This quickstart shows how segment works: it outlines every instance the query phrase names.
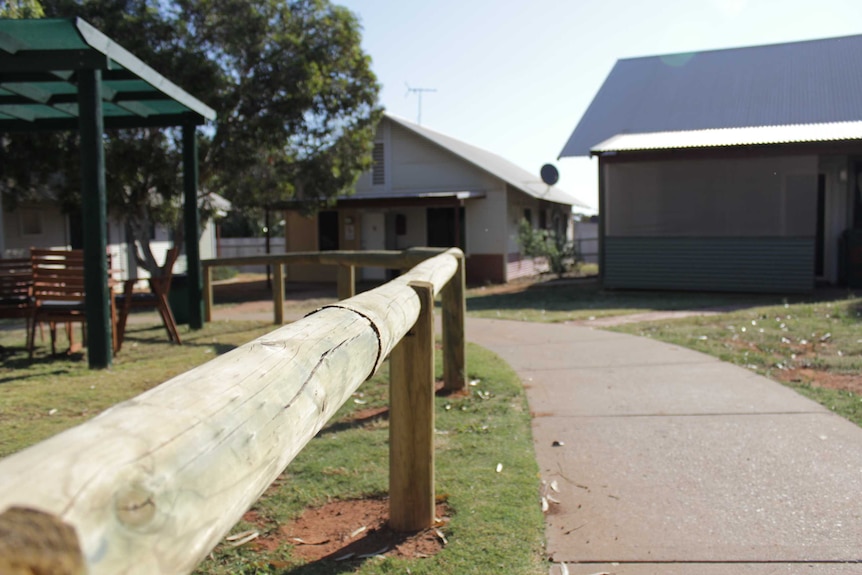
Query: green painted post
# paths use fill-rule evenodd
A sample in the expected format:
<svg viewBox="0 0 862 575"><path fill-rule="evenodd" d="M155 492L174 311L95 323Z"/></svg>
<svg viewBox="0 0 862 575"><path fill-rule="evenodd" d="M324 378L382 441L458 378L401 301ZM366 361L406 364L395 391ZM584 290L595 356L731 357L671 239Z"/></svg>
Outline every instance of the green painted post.
<svg viewBox="0 0 862 575"><path fill-rule="evenodd" d="M203 326L204 308L199 244L200 226L197 200L198 184L198 148L196 136L196 126L187 123L183 128L183 171L184 193L184 232L187 262L188 286L189 324L191 329L201 329Z"/></svg>
<svg viewBox="0 0 862 575"><path fill-rule="evenodd" d="M79 123L81 147L82 220L84 233L83 242L85 258L85 280L88 358L89 368L106 368L112 364L112 328L109 309L112 293L108 286L108 276L106 252L106 197L101 86L101 70L86 69L78 71L78 85Z"/></svg>

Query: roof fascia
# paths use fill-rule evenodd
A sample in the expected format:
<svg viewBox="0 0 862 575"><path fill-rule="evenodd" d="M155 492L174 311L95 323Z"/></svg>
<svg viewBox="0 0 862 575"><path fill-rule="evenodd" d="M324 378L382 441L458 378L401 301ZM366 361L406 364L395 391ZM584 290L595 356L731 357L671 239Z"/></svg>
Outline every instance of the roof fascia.
<svg viewBox="0 0 862 575"><path fill-rule="evenodd" d="M82 19L76 18L74 23L83 40L94 49L100 52L130 72L201 116L208 120L215 120L216 112L159 74L130 52L120 46L104 34Z"/></svg>
<svg viewBox="0 0 862 575"><path fill-rule="evenodd" d="M167 115L153 115L145 117L138 116L118 117L103 117L104 129L119 129L148 127L159 128L175 127L179 125L189 125L194 126L206 124L207 119L197 114L187 113L181 116L175 114ZM72 131L78 131L79 125L77 117L71 117L67 119L57 118L30 121L22 120L7 120L0 123L0 133L7 132Z"/></svg>

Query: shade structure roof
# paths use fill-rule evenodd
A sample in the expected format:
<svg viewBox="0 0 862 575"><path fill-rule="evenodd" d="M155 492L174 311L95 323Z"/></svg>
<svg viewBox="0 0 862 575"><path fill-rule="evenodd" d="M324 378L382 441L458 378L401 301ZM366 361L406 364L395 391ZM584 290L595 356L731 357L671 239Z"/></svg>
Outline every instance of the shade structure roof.
<svg viewBox="0 0 862 575"><path fill-rule="evenodd" d="M81 69L101 70L102 113L105 128L159 127L182 125L201 125L217 117L213 110L165 78L87 22L78 18L68 19L0 20L0 131L59 130L77 130L79 111L77 74Z"/></svg>
<svg viewBox="0 0 862 575"><path fill-rule="evenodd" d="M0 132L47 130L79 131L81 144L81 207L85 264L86 315L89 367L108 367L112 363L111 321L108 303L114 295L107 284L105 163L103 134L104 128L182 127L184 217L185 238L199 238L199 216L197 210L198 173L196 127L216 118L214 111L159 74L117 43L83 20L77 19L0 20ZM186 243L188 279L189 324L194 330L203 326L201 273L199 247L194 240Z"/></svg>

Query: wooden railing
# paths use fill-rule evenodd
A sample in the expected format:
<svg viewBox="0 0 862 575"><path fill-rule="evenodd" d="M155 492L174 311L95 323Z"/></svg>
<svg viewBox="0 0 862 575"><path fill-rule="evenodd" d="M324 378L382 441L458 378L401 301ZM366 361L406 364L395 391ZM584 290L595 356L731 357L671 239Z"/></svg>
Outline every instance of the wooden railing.
<svg viewBox="0 0 862 575"><path fill-rule="evenodd" d="M273 295L274 323L281 326L284 322L284 282L286 277L286 265L326 265L337 266L337 293L339 301L354 297L356 281L355 268L360 267L380 267L399 270L407 270L430 258L447 252L457 259L457 267L454 279L447 284L442 294L442 333L444 356L444 389L451 391L463 389L465 385L465 373L458 366L464 366L465 345L463 330L465 311L465 280L464 255L457 249L419 247L402 250L301 252L211 259L202 260L204 283L205 321L211 322L214 303L212 273L214 268L222 266L258 265L271 266L273 270Z"/></svg>
<svg viewBox="0 0 862 575"><path fill-rule="evenodd" d="M442 291L444 324L455 306L452 293L460 293L460 330L450 326L448 345L463 346L463 254L454 248L420 263L398 278L370 291L326 307L301 320L278 329L111 408L91 420L0 461L0 572L83 574L146 573L189 573L201 561L359 386L391 355L390 456L390 522L395 529L408 531L431 526L434 514L433 463L433 299ZM463 354L459 364L447 368L464 379ZM458 356L444 355L444 363L458 360Z"/></svg>

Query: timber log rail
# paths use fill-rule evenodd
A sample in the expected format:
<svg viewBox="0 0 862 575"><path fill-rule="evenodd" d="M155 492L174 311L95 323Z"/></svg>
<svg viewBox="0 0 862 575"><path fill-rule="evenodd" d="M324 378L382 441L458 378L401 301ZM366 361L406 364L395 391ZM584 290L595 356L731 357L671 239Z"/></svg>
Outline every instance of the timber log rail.
<svg viewBox="0 0 862 575"><path fill-rule="evenodd" d="M337 296L340 301L355 296L355 268L360 267L383 267L388 269L407 270L432 257L447 252L447 248L435 248L419 247L401 251L389 250L351 251L296 252L250 256L228 257L202 260L204 275L204 289L205 321L211 321L214 302L213 294L212 269L219 266L240 266L245 265L272 266L274 274L273 280L274 324L279 325L284 324L284 297L285 265L329 265L338 267L337 278Z"/></svg>
<svg viewBox="0 0 862 575"><path fill-rule="evenodd" d="M111 408L91 420L0 461L0 572L76 574L153 573L190 573L360 385L376 372L386 357L390 357L390 522L396 530L409 531L432 526L434 512L433 457L433 301L438 292L443 294L444 346L461 350L443 355L451 389L464 386L464 264L461 251L453 248L420 263L405 274L377 288L326 307L229 352Z"/></svg>

